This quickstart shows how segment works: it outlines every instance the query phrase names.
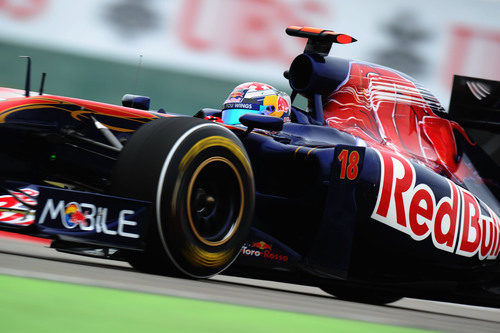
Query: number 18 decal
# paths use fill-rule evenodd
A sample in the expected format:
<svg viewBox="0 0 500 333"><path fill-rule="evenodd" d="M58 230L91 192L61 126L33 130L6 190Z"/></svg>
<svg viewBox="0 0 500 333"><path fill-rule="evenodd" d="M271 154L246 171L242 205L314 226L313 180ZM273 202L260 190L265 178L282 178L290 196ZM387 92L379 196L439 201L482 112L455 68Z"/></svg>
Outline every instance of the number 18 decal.
<svg viewBox="0 0 500 333"><path fill-rule="evenodd" d="M340 174L340 179L345 179L347 176L347 179L352 180L356 179L358 175L359 171L358 164L360 160L360 156L358 150L349 151L348 149L344 149L338 154L338 159L341 163Z"/></svg>

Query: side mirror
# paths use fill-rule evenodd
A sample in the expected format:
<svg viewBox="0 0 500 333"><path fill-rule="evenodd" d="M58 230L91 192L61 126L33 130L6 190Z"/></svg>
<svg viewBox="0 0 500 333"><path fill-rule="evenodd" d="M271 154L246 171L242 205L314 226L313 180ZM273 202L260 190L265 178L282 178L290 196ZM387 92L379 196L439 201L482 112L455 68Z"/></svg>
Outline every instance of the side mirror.
<svg viewBox="0 0 500 333"><path fill-rule="evenodd" d="M150 98L146 96L142 96L129 94L125 94L122 98L122 105L126 107L134 108L142 110L149 110L150 104Z"/></svg>
<svg viewBox="0 0 500 333"><path fill-rule="evenodd" d="M255 114L248 113L241 116L239 120L241 124L248 127L249 131L253 130L255 128L271 131L282 131L284 122L282 118L270 116Z"/></svg>

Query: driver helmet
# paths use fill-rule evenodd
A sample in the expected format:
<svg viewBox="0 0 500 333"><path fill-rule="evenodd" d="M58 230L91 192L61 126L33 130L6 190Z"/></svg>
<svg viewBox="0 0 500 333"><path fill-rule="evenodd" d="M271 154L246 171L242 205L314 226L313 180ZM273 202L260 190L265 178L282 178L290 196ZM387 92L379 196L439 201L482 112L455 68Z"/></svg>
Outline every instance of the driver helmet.
<svg viewBox="0 0 500 333"><path fill-rule="evenodd" d="M288 94L282 92L267 84L256 82L249 82L237 85L225 101L222 108L222 120L224 124L235 125L240 123L239 119L243 114L250 113L278 117L283 118L284 122L289 122L290 118L291 100Z"/></svg>

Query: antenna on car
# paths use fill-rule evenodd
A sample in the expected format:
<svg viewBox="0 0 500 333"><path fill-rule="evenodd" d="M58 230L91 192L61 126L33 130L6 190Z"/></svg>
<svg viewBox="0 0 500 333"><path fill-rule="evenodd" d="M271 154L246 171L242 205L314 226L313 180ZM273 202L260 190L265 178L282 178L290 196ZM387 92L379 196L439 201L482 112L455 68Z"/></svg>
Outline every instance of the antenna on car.
<svg viewBox="0 0 500 333"><path fill-rule="evenodd" d="M136 77L133 91L135 95L136 93L137 95L137 89L140 73L142 65L142 60L143 56L141 53L139 56L139 61L136 72ZM131 107L133 107L133 103L134 105L133 101Z"/></svg>
<svg viewBox="0 0 500 333"><path fill-rule="evenodd" d="M42 95L43 93L44 87L46 76L47 73L43 72L42 74L40 86L39 95Z"/></svg>
<svg viewBox="0 0 500 333"><path fill-rule="evenodd" d="M31 57L29 56L20 56L20 58L26 58L27 60L27 70L25 84L25 97L29 97L30 95L30 89L31 71Z"/></svg>

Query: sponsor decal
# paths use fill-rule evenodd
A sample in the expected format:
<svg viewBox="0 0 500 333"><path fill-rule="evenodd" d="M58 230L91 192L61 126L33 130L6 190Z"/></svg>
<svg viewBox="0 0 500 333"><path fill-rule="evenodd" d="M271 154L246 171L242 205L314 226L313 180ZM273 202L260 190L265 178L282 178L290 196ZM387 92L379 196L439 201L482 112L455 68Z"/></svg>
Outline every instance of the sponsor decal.
<svg viewBox="0 0 500 333"><path fill-rule="evenodd" d="M431 237L434 246L441 250L467 257L477 256L480 260L497 258L500 251L500 220L493 210L475 197L468 191L447 179L445 185L449 189L449 193L438 200L432 188L423 183L416 184L416 173L412 164L405 158L396 154L386 152L382 153L377 150L381 163L381 179L377 202L371 217L376 220L409 235L417 242Z"/></svg>
<svg viewBox="0 0 500 333"><path fill-rule="evenodd" d="M235 108L250 109L252 108L252 105L250 104L240 103L236 103L238 104L234 104L234 106Z"/></svg>
<svg viewBox="0 0 500 333"><path fill-rule="evenodd" d="M271 251L272 249L272 245L267 243L263 241L253 242L250 244L244 244L240 251L242 255L257 257L261 257L270 260L274 260L282 262L287 262L289 258L285 255L277 253Z"/></svg>
<svg viewBox="0 0 500 333"><path fill-rule="evenodd" d="M252 243L252 247L257 248L263 250L268 249L266 250L270 250L272 249L272 245L270 245L263 241L259 241L261 242L256 242Z"/></svg>
<svg viewBox="0 0 500 333"><path fill-rule="evenodd" d="M65 208L65 219L63 220L63 224L66 228L70 229L75 227L79 224L83 224L84 227L88 226L85 215L82 213L79 204L75 202L70 202L72 203L67 204Z"/></svg>
<svg viewBox="0 0 500 333"><path fill-rule="evenodd" d="M139 238L139 235L129 230L137 226L137 222L129 218L137 213L133 210L124 209L119 211L117 220L112 221L108 221L108 208L104 207L99 207L93 204L87 203L83 203L71 202L67 204L62 200L56 201L52 199L48 199L42 209L38 222L41 226L47 221L60 221L62 226L66 229L75 229L79 230L105 234L115 236L119 236L127 238ZM110 224L115 221L116 229L111 229Z"/></svg>
<svg viewBox="0 0 500 333"><path fill-rule="evenodd" d="M12 191L13 195L6 195L0 196L0 222L13 224L20 225L28 225L34 223L35 217L32 212L27 212L26 214L18 212L10 212L9 209L18 210L26 210L27 208L22 202L32 205L37 205L36 197L38 196L39 192L31 188L24 188L17 191ZM15 198L18 197L21 201Z"/></svg>
<svg viewBox="0 0 500 333"><path fill-rule="evenodd" d="M260 110L260 106L259 104L245 103L225 103L223 109L240 109L255 110L259 111Z"/></svg>
<svg viewBox="0 0 500 333"><path fill-rule="evenodd" d="M243 93L239 91L238 92L234 92L230 94L228 98L225 102L226 103L236 103L241 102L243 98Z"/></svg>
<svg viewBox="0 0 500 333"><path fill-rule="evenodd" d="M251 249L249 244L244 244L240 251L242 255L251 256L260 257L262 254L262 252L258 250Z"/></svg>

